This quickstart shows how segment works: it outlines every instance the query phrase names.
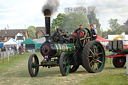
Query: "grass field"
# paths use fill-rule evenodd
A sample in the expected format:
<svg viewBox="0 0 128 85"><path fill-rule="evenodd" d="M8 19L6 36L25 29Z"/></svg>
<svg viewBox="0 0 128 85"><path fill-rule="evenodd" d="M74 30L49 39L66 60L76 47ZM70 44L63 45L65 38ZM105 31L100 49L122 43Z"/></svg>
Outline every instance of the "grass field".
<svg viewBox="0 0 128 85"><path fill-rule="evenodd" d="M59 69L59 67L47 68L40 67L39 73L38 76L33 78L29 75L27 66L28 64L28 59L31 54L29 53L25 53L27 54L12 56L14 57L10 57L10 62L6 57L4 64L2 60L0 60L0 85L128 85L128 75L126 75L126 67L122 68L115 68L112 63L112 59L107 59L105 66L105 67L102 72L96 73L88 73L81 65L80 68L74 73L72 73L65 77L61 76ZM42 57L40 54L41 53L37 53L38 56L40 61L41 61ZM108 50L107 52L106 50L107 54L109 54Z"/></svg>

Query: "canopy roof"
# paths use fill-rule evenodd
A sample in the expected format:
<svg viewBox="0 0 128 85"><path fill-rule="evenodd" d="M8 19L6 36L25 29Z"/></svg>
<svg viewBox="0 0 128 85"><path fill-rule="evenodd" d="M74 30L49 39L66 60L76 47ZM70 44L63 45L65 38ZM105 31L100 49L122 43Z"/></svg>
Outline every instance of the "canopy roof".
<svg viewBox="0 0 128 85"><path fill-rule="evenodd" d="M19 45L21 44L14 39L12 37L11 39L4 43L4 45Z"/></svg>
<svg viewBox="0 0 128 85"><path fill-rule="evenodd" d="M29 38L27 39L20 44L37 44L37 42Z"/></svg>
<svg viewBox="0 0 128 85"><path fill-rule="evenodd" d="M98 35L96 41L110 41L108 40L103 38L99 36Z"/></svg>

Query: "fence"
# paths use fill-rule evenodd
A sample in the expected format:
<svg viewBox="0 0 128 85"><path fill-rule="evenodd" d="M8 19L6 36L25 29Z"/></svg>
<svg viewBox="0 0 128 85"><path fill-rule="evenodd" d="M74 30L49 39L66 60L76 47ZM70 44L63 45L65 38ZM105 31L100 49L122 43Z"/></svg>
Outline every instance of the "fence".
<svg viewBox="0 0 128 85"><path fill-rule="evenodd" d="M8 51L0 52L0 59L1 59L11 56L15 55L15 51L13 50Z"/></svg>

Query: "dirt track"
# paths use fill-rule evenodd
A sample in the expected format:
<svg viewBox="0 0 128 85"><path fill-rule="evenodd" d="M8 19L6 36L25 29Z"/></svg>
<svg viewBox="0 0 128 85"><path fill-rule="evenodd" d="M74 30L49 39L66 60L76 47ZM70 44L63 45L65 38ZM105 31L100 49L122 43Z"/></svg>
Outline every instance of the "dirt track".
<svg viewBox="0 0 128 85"><path fill-rule="evenodd" d="M69 75L65 77L61 76L60 72L58 67L54 67L49 69L47 68L40 67L39 73L38 76L33 78L29 76L28 69L27 70L28 57L26 57L26 59L19 63L17 61L17 64L15 66L11 67L7 70L4 72L0 73L0 85L72 85L77 84L82 81L86 80L87 78L92 77L95 75L103 76L109 74L114 74L123 73L127 70L125 68L119 69L115 69L112 65L112 64L107 65L103 71L99 73L93 73L93 74L86 72L84 68L81 66L78 70L77 72L70 74Z"/></svg>

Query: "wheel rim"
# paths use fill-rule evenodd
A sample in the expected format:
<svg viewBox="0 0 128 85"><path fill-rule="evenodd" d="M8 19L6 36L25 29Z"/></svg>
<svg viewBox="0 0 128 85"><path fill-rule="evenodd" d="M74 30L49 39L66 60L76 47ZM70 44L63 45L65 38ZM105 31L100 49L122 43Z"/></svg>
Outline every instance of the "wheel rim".
<svg viewBox="0 0 128 85"><path fill-rule="evenodd" d="M66 76L67 74L68 76L70 66L69 63L69 59L67 55L65 54L64 58L63 59L63 68Z"/></svg>
<svg viewBox="0 0 128 85"><path fill-rule="evenodd" d="M96 43L94 45L93 44L89 50L90 51L89 54L89 64L92 69L96 72L97 72L101 71L104 66L105 58L104 50L102 46L100 44Z"/></svg>
<svg viewBox="0 0 128 85"><path fill-rule="evenodd" d="M35 55L37 54L32 54L29 58L28 65L29 75L30 73L31 77L33 77L37 76L39 69L39 61L37 56Z"/></svg>
<svg viewBox="0 0 128 85"><path fill-rule="evenodd" d="M36 58L34 57L32 57L32 61L31 65L33 74L36 76L38 73L39 65L38 67L39 64Z"/></svg>
<svg viewBox="0 0 128 85"><path fill-rule="evenodd" d="M91 41L92 37L91 39L91 34L88 28L85 28L81 30L80 31L78 35L78 40L80 47L82 47L83 48L88 41ZM81 37L81 35L82 35L82 36Z"/></svg>

